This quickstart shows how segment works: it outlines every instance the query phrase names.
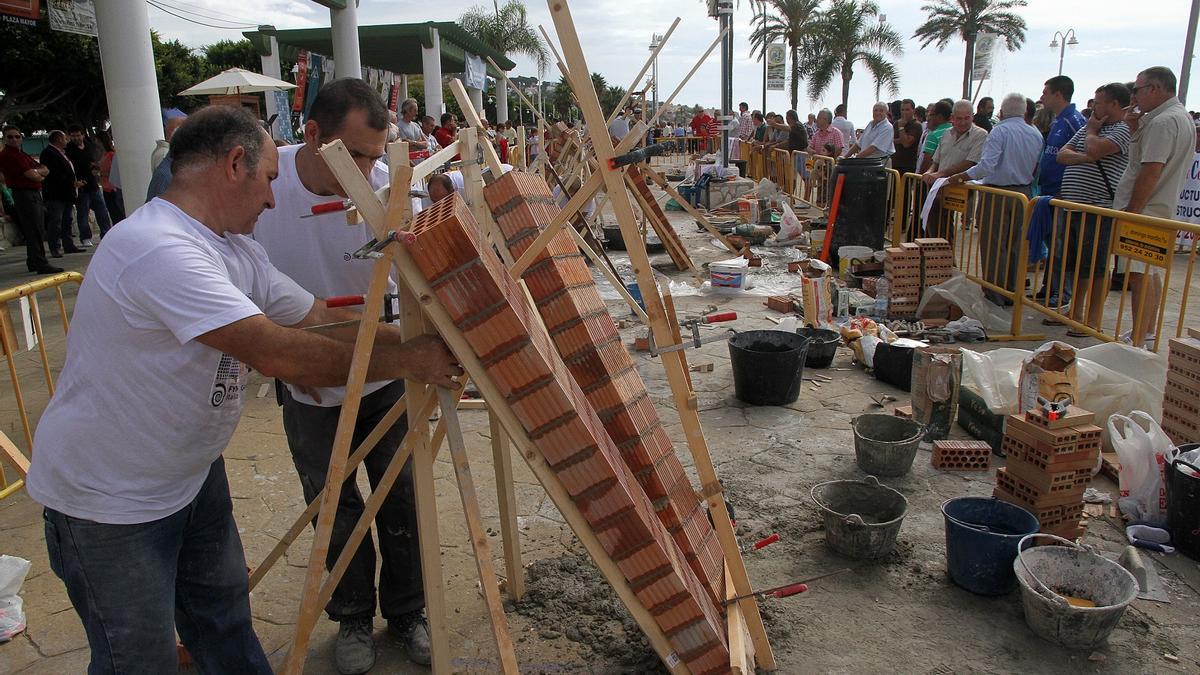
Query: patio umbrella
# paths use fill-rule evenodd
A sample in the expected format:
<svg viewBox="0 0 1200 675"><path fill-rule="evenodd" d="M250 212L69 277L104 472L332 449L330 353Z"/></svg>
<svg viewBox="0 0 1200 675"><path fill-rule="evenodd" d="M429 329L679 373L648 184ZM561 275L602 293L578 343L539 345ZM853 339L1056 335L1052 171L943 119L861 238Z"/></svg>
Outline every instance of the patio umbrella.
<svg viewBox="0 0 1200 675"><path fill-rule="evenodd" d="M240 68L232 68L180 92L180 95L235 95L296 88L294 84Z"/></svg>

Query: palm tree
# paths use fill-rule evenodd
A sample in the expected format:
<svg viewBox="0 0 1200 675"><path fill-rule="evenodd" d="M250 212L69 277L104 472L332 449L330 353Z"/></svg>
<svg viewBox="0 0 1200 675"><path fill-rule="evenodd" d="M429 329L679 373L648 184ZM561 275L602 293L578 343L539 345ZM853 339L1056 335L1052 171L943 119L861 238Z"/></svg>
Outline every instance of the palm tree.
<svg viewBox="0 0 1200 675"><path fill-rule="evenodd" d="M750 34L751 52L752 58L757 51L759 58L765 58L766 45L782 40L787 46L791 61L789 85L791 108L797 109L799 82L801 78L801 49L804 42L804 37L817 10L821 0L763 0L763 12L758 18L758 27ZM775 13L767 13L767 5Z"/></svg>
<svg viewBox="0 0 1200 675"><path fill-rule="evenodd" d="M809 96L814 101L822 97L836 76L840 75L842 83L841 104L847 104L854 66L861 61L871 74L877 87L886 86L891 94L898 92L899 75L896 65L887 59L888 55L898 57L903 54L903 38L887 25L874 19L879 13L879 6L871 0L834 0L828 9L819 12L806 34L802 48L809 56L802 64L802 74L808 81Z"/></svg>
<svg viewBox="0 0 1200 675"><path fill-rule="evenodd" d="M530 57L537 63L539 74L544 73L548 66L548 52L537 32L528 22L526 8L521 0L507 0L503 6L498 5L498 0L493 0L494 12L488 12L485 7L474 6L462 15L458 21L464 30L495 50L506 55L511 54L520 54Z"/></svg>
<svg viewBox="0 0 1200 675"><path fill-rule="evenodd" d="M920 40L922 49L935 43L940 53L955 36L959 37L966 43L963 80L963 98L971 98L971 74L973 69L975 45L979 34L984 32L994 34L1004 39L1010 52L1015 51L1021 47L1025 39L1026 21L1010 9L1027 6L1026 0L934 0L932 4L923 5L922 9L929 17L914 33L913 37Z"/></svg>

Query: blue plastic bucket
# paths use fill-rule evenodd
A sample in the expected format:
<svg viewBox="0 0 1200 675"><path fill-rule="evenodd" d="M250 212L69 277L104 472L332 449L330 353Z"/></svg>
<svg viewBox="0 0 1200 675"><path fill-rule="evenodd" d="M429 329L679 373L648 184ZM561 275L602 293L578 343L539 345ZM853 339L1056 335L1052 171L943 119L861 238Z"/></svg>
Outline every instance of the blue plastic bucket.
<svg viewBox="0 0 1200 675"><path fill-rule="evenodd" d="M643 311L645 311L644 299L641 293L640 288L637 282L631 282L626 284L626 288L630 295ZM632 315L637 313L631 310Z"/></svg>
<svg viewBox="0 0 1200 675"><path fill-rule="evenodd" d="M991 497L960 497L946 501L942 506L945 523L947 567L952 580L958 585L974 593L982 595L1001 595L1009 593L1017 584L1013 569L1013 562L1017 555L1018 544L1024 536L1038 532L1040 526L1036 517L1027 510Z"/></svg>

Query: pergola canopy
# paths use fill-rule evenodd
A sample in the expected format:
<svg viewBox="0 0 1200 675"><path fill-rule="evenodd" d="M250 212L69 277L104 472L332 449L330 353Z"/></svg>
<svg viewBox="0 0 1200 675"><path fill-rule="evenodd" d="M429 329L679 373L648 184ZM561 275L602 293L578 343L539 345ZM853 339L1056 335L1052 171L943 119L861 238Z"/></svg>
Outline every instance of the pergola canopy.
<svg viewBox="0 0 1200 675"><path fill-rule="evenodd" d="M359 26L358 30L361 61L363 65L387 70L397 74L422 74L422 47L432 47L431 27L438 29L441 58L441 70L445 73L465 72L465 57L467 53L490 58L505 71L513 69L516 65L503 54L493 49L466 32L459 24L452 22L425 22L421 23ZM281 54L294 59L300 49L324 55L334 54L331 28L306 29L276 30L272 33L278 41ZM257 30L243 33L255 46L261 56L268 55L270 31ZM487 69L489 75L497 78L499 74L489 63Z"/></svg>

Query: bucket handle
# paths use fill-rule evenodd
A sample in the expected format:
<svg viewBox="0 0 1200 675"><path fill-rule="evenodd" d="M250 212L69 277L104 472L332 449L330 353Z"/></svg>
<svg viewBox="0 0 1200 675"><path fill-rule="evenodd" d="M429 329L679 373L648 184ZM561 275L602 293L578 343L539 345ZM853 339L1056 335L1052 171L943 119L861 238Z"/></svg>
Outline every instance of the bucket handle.
<svg viewBox="0 0 1200 675"><path fill-rule="evenodd" d="M1089 552L1093 549L1056 535L1045 533L1033 533L1023 537L1018 543L1017 549L1018 551L1017 558L1030 577L1035 583L1039 594L1062 608L1070 607L1066 599L1043 584L1026 562L1023 557L1026 542L1033 538L1042 537L1066 544L1078 550Z"/></svg>
<svg viewBox="0 0 1200 675"><path fill-rule="evenodd" d="M996 534L987 526L963 521L944 512L944 505L952 500L947 500L947 502L943 503L943 516L950 521L959 526L968 529L987 534ZM993 496L990 498L995 502L999 501L997 497Z"/></svg>
<svg viewBox="0 0 1200 675"><path fill-rule="evenodd" d="M1192 470L1196 475L1200 475L1200 468L1194 465L1179 458L1174 458L1170 464L1173 469L1177 465L1181 465L1186 467Z"/></svg>
<svg viewBox="0 0 1200 675"><path fill-rule="evenodd" d="M860 528L865 526L865 522L859 514L850 514L843 519L843 523L849 527Z"/></svg>

